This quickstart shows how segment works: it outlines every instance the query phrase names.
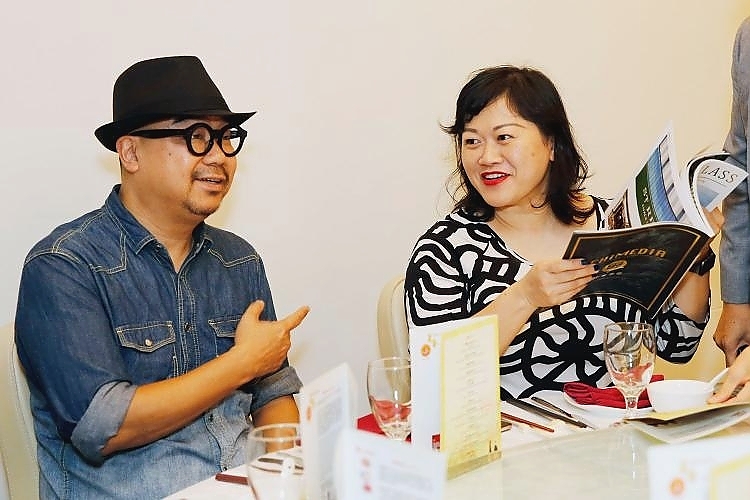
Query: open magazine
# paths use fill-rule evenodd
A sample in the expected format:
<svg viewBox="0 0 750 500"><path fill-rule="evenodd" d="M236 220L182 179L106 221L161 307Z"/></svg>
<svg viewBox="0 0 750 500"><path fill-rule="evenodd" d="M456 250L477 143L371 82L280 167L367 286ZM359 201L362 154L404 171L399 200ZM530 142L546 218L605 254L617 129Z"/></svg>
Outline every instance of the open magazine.
<svg viewBox="0 0 750 500"><path fill-rule="evenodd" d="M658 311L696 260L704 246L715 234L702 209L713 210L748 175L745 171L724 161L728 155L724 152L701 154L695 157L682 169L677 162L672 129L668 127L650 152L647 159L620 193L613 200L605 214L606 230L592 231L575 231L562 258L584 258L593 264L599 264L601 270L578 296L606 294L625 298L640 305L652 316Z"/></svg>

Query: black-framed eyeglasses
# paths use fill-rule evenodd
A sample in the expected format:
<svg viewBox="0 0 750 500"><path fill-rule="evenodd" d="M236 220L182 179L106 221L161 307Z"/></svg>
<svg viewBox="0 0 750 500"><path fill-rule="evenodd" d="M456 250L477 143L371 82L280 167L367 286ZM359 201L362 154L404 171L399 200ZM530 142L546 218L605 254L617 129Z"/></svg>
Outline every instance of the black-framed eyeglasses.
<svg viewBox="0 0 750 500"><path fill-rule="evenodd" d="M183 136L190 153L196 156L205 156L211 149L215 141L223 153L228 157L234 156L240 151L248 132L236 125L227 125L218 130L205 123L200 122L183 129L146 129L133 131L126 135L136 136L154 139L161 138Z"/></svg>

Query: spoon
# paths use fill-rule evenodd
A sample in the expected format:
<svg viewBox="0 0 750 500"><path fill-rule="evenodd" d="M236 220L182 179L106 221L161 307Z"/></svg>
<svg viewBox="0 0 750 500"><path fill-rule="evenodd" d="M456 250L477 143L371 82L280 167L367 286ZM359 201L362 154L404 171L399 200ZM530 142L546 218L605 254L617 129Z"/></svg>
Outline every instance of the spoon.
<svg viewBox="0 0 750 500"><path fill-rule="evenodd" d="M715 386L724 376L727 372L729 368L727 367L722 370L708 382L706 382L711 389L713 390Z"/></svg>

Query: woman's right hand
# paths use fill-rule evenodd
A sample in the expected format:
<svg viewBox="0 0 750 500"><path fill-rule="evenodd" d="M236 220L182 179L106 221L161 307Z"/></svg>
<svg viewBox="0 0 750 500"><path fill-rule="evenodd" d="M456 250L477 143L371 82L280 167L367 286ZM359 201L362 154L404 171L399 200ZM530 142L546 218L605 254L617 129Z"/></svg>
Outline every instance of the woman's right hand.
<svg viewBox="0 0 750 500"><path fill-rule="evenodd" d="M594 274L598 271L599 267L593 264L584 264L581 259L569 259L565 260L557 260L539 261L534 264L531 269L518 283L521 292L528 303L535 308L545 308L561 304L569 300L584 288L592 279Z"/></svg>
<svg viewBox="0 0 750 500"><path fill-rule="evenodd" d="M728 401L741 401L745 402L750 401L750 370L750 349L746 349L741 352L730 366L725 379L720 388L713 396L709 398L708 403L718 403ZM735 396L732 396L739 387L742 387Z"/></svg>

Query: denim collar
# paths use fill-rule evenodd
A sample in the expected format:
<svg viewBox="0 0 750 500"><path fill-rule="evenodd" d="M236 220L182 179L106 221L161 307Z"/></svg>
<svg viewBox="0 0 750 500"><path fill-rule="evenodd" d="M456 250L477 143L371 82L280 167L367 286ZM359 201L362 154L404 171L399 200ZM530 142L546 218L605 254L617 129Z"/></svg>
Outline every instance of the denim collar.
<svg viewBox="0 0 750 500"><path fill-rule="evenodd" d="M106 199L103 209L118 227L123 231L127 244L132 248L135 253L138 253L148 245L152 243L158 244L156 238L141 224L137 220L128 210L123 204L119 196L121 184L116 184ZM210 246L211 239L206 235L206 224L202 222L198 224L193 232L193 247L194 251L200 250L207 241Z"/></svg>

